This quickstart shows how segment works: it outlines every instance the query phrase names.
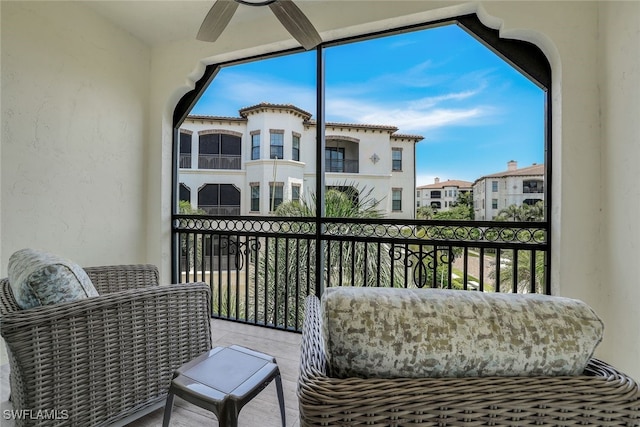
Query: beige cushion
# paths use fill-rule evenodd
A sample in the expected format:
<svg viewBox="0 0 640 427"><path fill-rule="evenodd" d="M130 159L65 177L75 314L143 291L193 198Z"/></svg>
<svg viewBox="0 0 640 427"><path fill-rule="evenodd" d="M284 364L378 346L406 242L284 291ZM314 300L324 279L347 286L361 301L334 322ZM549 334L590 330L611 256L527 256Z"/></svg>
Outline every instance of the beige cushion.
<svg viewBox="0 0 640 427"><path fill-rule="evenodd" d="M11 255L8 266L8 279L18 306L24 309L45 305L73 301L99 295L84 269L72 262L48 253L31 249L23 249Z"/></svg>
<svg viewBox="0 0 640 427"><path fill-rule="evenodd" d="M322 298L322 322L324 343L332 376L343 378L355 376L364 378L506 376L572 375L581 374L603 335L603 323L589 306L578 300L534 294L507 294L452 290L365 288L327 288Z"/></svg>

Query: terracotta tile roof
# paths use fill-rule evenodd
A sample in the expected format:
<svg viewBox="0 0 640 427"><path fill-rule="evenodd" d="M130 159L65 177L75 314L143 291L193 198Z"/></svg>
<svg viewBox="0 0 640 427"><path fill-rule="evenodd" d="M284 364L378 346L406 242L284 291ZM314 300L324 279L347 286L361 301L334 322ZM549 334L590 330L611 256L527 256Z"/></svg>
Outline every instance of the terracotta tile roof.
<svg viewBox="0 0 640 427"><path fill-rule="evenodd" d="M504 178L514 176L544 176L544 164L535 164L530 166L513 170L509 170L479 177L475 182L485 179L490 178Z"/></svg>
<svg viewBox="0 0 640 427"><path fill-rule="evenodd" d="M424 136L420 135L402 134L395 133L391 135L392 138L405 139L411 139L416 140L416 142L424 139Z"/></svg>
<svg viewBox="0 0 640 427"><path fill-rule="evenodd" d="M398 130L398 128L394 126L386 125L360 124L356 123L325 122L325 127L330 127L337 128L335 127L348 128L368 129L375 130L383 130L388 131L392 133ZM314 120L308 120L305 124L312 126L314 126L318 123Z"/></svg>
<svg viewBox="0 0 640 427"><path fill-rule="evenodd" d="M460 180L446 180L448 181L443 181L436 183L430 184L417 187L418 190L425 189L441 189L447 187L451 187L466 188L471 189L473 183L471 182Z"/></svg>
<svg viewBox="0 0 640 427"><path fill-rule="evenodd" d="M303 118L305 125L314 126L317 124L316 120L311 120L312 114L292 104L279 104L264 102L247 107L239 110L240 117L213 116L203 115L189 115L186 119L199 120L211 120L234 121L245 121L249 113L268 109L281 110L288 110L298 114ZM353 123L327 122L324 124L328 128L343 128L373 130L386 131L390 133L392 138L405 139L411 139L416 142L425 138L421 135L399 134L394 134L398 130L397 126Z"/></svg>
<svg viewBox="0 0 640 427"><path fill-rule="evenodd" d="M261 102L261 103L240 109L239 113L241 117L246 117L250 112L254 111L258 111L266 109L287 110L300 114L305 120L309 120L312 115L308 112L292 104L277 104L265 102Z"/></svg>
<svg viewBox="0 0 640 427"><path fill-rule="evenodd" d="M246 122L247 120L246 118L236 117L219 116L205 115L191 115L187 116L186 120L201 120L224 121L231 121Z"/></svg>

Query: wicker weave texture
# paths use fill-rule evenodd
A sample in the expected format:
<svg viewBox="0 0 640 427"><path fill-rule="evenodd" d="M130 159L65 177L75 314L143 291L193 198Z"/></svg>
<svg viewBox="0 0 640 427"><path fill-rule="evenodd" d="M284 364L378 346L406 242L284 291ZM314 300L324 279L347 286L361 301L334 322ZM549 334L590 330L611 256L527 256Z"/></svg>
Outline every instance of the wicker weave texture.
<svg viewBox="0 0 640 427"><path fill-rule="evenodd" d="M588 425L595 426L640 426L640 389L637 383L612 367L596 359L591 360L584 375L556 377L513 377L390 379L332 378L328 376L320 325L319 302L316 297L308 297L302 340L300 372L298 387L300 422L301 426L464 426L524 426L529 425L562 426Z"/></svg>
<svg viewBox="0 0 640 427"><path fill-rule="evenodd" d="M92 426L109 424L163 400L166 395L175 368L211 349L210 312L210 290L205 283L158 286L158 272L154 266L114 266L86 268L101 296L74 302L23 310L16 309L8 281L1 280L0 308L2 317L0 330L6 342L11 371L11 390L14 409L39 410L65 412L69 417L62 425ZM54 420L17 421L17 425L54 425Z"/></svg>

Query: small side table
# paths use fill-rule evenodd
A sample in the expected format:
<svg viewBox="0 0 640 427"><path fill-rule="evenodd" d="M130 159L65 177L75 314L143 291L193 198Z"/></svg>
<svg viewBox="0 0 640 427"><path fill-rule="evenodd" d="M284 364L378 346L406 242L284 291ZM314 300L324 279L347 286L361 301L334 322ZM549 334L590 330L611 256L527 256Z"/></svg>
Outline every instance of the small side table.
<svg viewBox="0 0 640 427"><path fill-rule="evenodd" d="M281 378L278 366L275 359L271 356L242 347L234 345L229 347L217 347L178 368L175 373L170 386L165 408L163 423L163 427L168 427L173 407L173 402L176 395L191 403L208 410L216 415L220 427L237 427L239 413L243 406L256 396L275 378L282 422L282 427L286 426L285 417L284 398Z"/></svg>

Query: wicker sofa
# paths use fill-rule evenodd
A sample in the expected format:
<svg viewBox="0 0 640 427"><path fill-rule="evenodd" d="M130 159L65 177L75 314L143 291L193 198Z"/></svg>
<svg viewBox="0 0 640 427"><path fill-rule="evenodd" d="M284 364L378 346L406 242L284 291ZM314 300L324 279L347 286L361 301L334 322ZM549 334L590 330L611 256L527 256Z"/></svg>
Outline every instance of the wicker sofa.
<svg viewBox="0 0 640 427"><path fill-rule="evenodd" d="M430 378L361 378L357 377L339 378L331 377L323 340L320 301L313 296L308 298L302 340L300 371L298 386L300 426L403 426L416 424L422 426L512 426L535 425L560 426L588 425L599 426L640 426L640 388L633 380L605 363L592 358L582 375L572 376Z"/></svg>
<svg viewBox="0 0 640 427"><path fill-rule="evenodd" d="M157 267L150 265L122 265L84 268L100 296L77 301L26 309L18 308L7 278L0 281L1 334L5 341L10 364L11 397L14 410L32 410L26 420L16 420L18 425L74 425L83 426L108 425L143 414L151 408L161 406L176 368L211 348L210 313L210 291L205 283L158 286L159 278ZM37 411L48 411L39 416Z"/></svg>

